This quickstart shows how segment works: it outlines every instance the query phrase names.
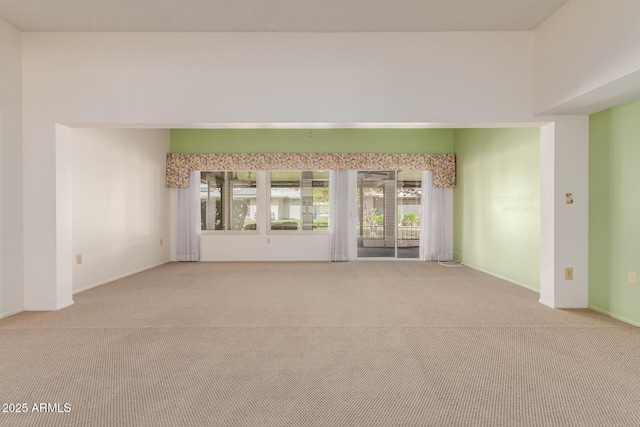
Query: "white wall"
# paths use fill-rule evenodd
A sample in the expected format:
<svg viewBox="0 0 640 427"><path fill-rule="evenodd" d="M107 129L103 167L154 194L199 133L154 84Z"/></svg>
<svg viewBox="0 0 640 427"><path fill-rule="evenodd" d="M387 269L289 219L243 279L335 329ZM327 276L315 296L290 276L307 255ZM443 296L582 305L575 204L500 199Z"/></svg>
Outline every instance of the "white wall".
<svg viewBox="0 0 640 427"><path fill-rule="evenodd" d="M56 124L107 124L118 127L138 125L163 128L267 123L324 124L331 126L374 123L430 123L478 127L488 123L529 123L542 121L532 115L533 61L533 32L479 33L274 34L132 33L23 33L23 102L25 223L30 225L24 232L25 268L25 308L30 309L57 309L68 303L64 296L74 254L69 245L59 243L72 232L70 224L57 216L72 204L69 190L56 181L65 181L66 143L56 140ZM557 133L556 137L567 138L567 133ZM25 197L37 193L38 199Z"/></svg>
<svg viewBox="0 0 640 427"><path fill-rule="evenodd" d="M587 115L640 96L640 3L636 0L571 0L534 31L534 113L539 114L582 115L565 117L539 117L551 123L541 129L541 273L540 302L553 307L586 307L588 302L588 121ZM564 267L574 267L574 280L564 280ZM566 205L564 195L573 192L574 204Z"/></svg>
<svg viewBox="0 0 640 427"><path fill-rule="evenodd" d="M0 19L0 318L23 310L23 254L22 231L23 227L22 188L22 98L21 35L19 31Z"/></svg>
<svg viewBox="0 0 640 427"><path fill-rule="evenodd" d="M532 34L527 32L481 33L280 34L214 33L24 33L25 82L25 121L51 119L68 123L150 123L190 125L204 123L315 123L410 122L460 123L527 120L531 118Z"/></svg>
<svg viewBox="0 0 640 427"><path fill-rule="evenodd" d="M532 34L525 32L501 33L307 34L99 33L23 33L24 118L24 195L38 193L41 197L25 199L25 222L31 224L24 234L25 252L30 254L25 261L25 305L27 309L57 309L68 303L56 294L56 289L67 285L55 282L72 266L73 253L64 247L58 252L57 237L65 235L64 222L57 219L58 206L72 204L69 196L56 185L59 153L65 146L56 142L55 124L110 124L125 127L134 124L166 127L226 123L313 123L430 122L475 123L531 120Z"/></svg>
<svg viewBox="0 0 640 427"><path fill-rule="evenodd" d="M316 235L304 234L295 235L269 234L263 232L257 235L202 235L202 261L330 261L330 242L328 233L320 233Z"/></svg>
<svg viewBox="0 0 640 427"><path fill-rule="evenodd" d="M64 236L72 235L71 224L62 217L72 203L64 167L70 154L60 124L169 127L247 123L324 123L330 126L357 123L440 123L477 127L487 123L550 122L554 126L543 132L552 142L549 154L541 156L543 173L550 173L541 190L543 217L550 221L548 246L554 258L543 260L554 295L560 290L558 276L566 262L575 262L580 269L587 262L581 251L576 251L577 261L569 252L582 245L586 207L576 205L569 216L557 206L566 187L573 187L575 179L585 183L585 118L538 117L534 114L585 114L640 93L640 28L637 24L640 5L636 0L572 0L534 32L496 33L322 34L26 33L22 35L23 57L23 163L6 137L19 139L20 108L12 101L19 92L19 33L4 24L0 28L0 66L9 68L14 77L0 83L0 89L13 95L0 98L2 113L2 221L3 233L2 299L14 298L21 278L18 231L24 221L24 299L26 308L59 308L70 300L65 282L71 274L73 253ZM10 167L18 171L23 164L24 216L17 207L7 208L7 200L21 201L14 179L8 184L5 178ZM576 290L569 299L581 300L582 290ZM571 161L573 166L567 170L564 162ZM579 227L573 226L577 214Z"/></svg>
<svg viewBox="0 0 640 427"><path fill-rule="evenodd" d="M588 150L589 142L588 124L589 120L587 116L556 117L553 123L541 127L540 146L540 208L542 213L540 224L540 302L554 308L586 308L588 304L588 272L589 220L588 216L589 196ZM563 270L568 267L573 268L573 280L565 280ZM566 193L573 194L573 204L566 204Z"/></svg>
<svg viewBox="0 0 640 427"><path fill-rule="evenodd" d="M166 154L169 150L169 130L131 129L70 129L72 160L72 253L82 255L82 264L73 263L73 287L74 293L106 282L169 261L170 234L169 189L165 187Z"/></svg>
<svg viewBox="0 0 640 427"><path fill-rule="evenodd" d="M590 114L638 97L640 92L640 1L636 0L571 0L534 31L535 83L534 87L535 101L534 111L539 114Z"/></svg>

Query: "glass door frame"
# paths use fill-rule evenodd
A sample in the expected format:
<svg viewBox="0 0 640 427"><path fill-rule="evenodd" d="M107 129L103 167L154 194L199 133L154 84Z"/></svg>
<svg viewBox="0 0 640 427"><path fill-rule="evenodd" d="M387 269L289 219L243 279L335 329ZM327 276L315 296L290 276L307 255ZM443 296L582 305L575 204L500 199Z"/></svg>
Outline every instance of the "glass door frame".
<svg viewBox="0 0 640 427"><path fill-rule="evenodd" d="M410 192L416 192L421 201L421 191L422 171L404 170L357 170L356 191L357 214L354 220L356 224L356 260L362 261L367 260L392 260L419 261L419 231L418 235L418 245L410 244L406 248L418 248L403 252L404 256L400 256L399 243L400 222L397 217L400 210L400 182L419 182L420 184L407 187L415 189ZM375 215L377 213L375 206L375 197L371 197L371 208L367 208L364 196L364 188L382 188L383 194L383 228L385 236L379 250L382 255L378 256L373 255L369 256L363 255L365 249L364 227L363 220L367 214L364 210L372 209ZM369 174L371 176L386 174L390 175L386 179L382 178L380 187L371 187L363 185L361 175ZM390 251L389 242L386 241L386 236L392 226L393 236L393 254L385 255L385 249ZM387 212L386 204L393 198L393 213ZM400 172L409 172L409 180L407 181L406 176L400 181ZM393 178L393 188L386 186L384 181L389 181ZM369 247L371 252L375 251L378 246L374 244ZM420 216L420 208L414 210L408 210ZM415 214L411 227L420 226L415 224ZM418 173L419 177L411 177L412 173ZM420 202L415 204L420 207Z"/></svg>
<svg viewBox="0 0 640 427"><path fill-rule="evenodd" d="M357 176L356 193L359 198L357 209L358 214L355 219L356 223L356 229L360 232L356 234L356 260L397 260L397 250L398 248L397 235L398 228L396 219L397 215L397 171L393 170L357 170ZM361 256L361 250L364 250L364 244L365 240L363 231L365 227L363 220L366 214L363 209L372 209L376 214L375 200L372 196L372 204L371 208L366 208L364 197L364 188L382 188L383 212L383 234L381 252L387 250L391 252L387 246L387 237L389 232L387 210L387 203L393 198L393 214L392 218L393 228L393 254L386 256ZM384 173L393 175L393 189L385 187L385 181L391 180L391 178L381 179L381 187L366 187L361 184L361 174L368 174L375 175ZM370 227L369 234L374 230ZM388 190L392 190L391 197ZM377 247L371 247L374 251ZM359 222L359 229L357 226Z"/></svg>

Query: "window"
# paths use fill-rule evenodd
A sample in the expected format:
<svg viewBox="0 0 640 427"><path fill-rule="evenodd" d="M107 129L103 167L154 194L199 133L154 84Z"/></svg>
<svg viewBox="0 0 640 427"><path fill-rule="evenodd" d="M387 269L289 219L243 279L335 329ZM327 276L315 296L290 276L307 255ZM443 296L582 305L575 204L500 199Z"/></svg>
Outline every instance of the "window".
<svg viewBox="0 0 640 427"><path fill-rule="evenodd" d="M301 230L312 231L329 229L329 171L272 171L270 175L270 230L287 230L292 231Z"/></svg>
<svg viewBox="0 0 640 427"><path fill-rule="evenodd" d="M212 171L208 172L201 172L201 230L212 230L227 231L231 230L244 231L256 230L256 224L255 217L257 209L257 173L253 171Z"/></svg>

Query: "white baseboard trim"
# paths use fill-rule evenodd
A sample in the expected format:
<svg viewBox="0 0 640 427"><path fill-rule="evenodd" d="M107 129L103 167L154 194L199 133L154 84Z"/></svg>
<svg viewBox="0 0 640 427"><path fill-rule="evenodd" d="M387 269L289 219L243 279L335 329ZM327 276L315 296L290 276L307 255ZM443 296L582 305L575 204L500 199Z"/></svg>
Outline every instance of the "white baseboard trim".
<svg viewBox="0 0 640 427"><path fill-rule="evenodd" d="M640 327L640 322L633 321L622 316L620 316L607 310L601 308L596 306L589 305L589 307L588 308L594 311L607 316L623 322L626 323L633 325L633 326Z"/></svg>
<svg viewBox="0 0 640 427"><path fill-rule="evenodd" d="M69 301L63 304L58 305L57 311L58 310L63 309L70 306L74 304L74 301L72 300Z"/></svg>
<svg viewBox="0 0 640 427"><path fill-rule="evenodd" d="M25 311L55 311L63 309L70 306L74 304L74 300L70 300L70 301L54 306L41 306L25 307Z"/></svg>
<svg viewBox="0 0 640 427"><path fill-rule="evenodd" d="M13 309L5 311L0 313L0 319L11 316L15 314L22 313L20 312L26 311L22 308L15 308L17 309Z"/></svg>
<svg viewBox="0 0 640 427"><path fill-rule="evenodd" d="M165 261L152 265L144 267L140 269L109 278L110 279L103 280L99 282L94 283L73 291L73 294L76 294L114 281L123 278L154 268L165 264L172 261L166 259Z"/></svg>
<svg viewBox="0 0 640 427"><path fill-rule="evenodd" d="M557 308L552 305L554 304L549 301L545 300L544 300L541 298L537 301L542 304L550 308Z"/></svg>
<svg viewBox="0 0 640 427"><path fill-rule="evenodd" d="M473 269L492 276L506 281L517 285L525 288L539 294L539 290L534 288L530 285L520 282L514 280L494 273L465 263L462 264Z"/></svg>
<svg viewBox="0 0 640 427"><path fill-rule="evenodd" d="M568 309L566 310L575 309L588 309L589 307L585 305L550 305L543 303L543 304L547 305L552 308L557 309Z"/></svg>

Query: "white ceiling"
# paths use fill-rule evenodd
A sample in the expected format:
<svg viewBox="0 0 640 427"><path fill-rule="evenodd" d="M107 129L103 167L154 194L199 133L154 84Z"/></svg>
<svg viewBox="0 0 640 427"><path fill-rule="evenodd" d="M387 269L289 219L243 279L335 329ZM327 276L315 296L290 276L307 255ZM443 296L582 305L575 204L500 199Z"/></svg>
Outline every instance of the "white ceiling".
<svg viewBox="0 0 640 427"><path fill-rule="evenodd" d="M23 31L141 31L178 32L357 32L506 31L533 30L569 0L0 0L0 17Z"/></svg>

